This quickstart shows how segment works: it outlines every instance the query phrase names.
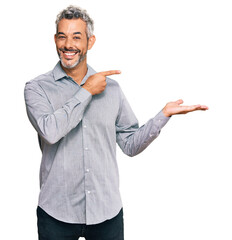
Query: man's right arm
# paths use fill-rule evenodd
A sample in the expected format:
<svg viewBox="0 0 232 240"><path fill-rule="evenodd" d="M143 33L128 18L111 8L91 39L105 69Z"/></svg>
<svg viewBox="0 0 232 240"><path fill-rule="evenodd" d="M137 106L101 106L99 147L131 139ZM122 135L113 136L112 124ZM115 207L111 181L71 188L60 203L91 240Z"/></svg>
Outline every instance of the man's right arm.
<svg viewBox="0 0 232 240"><path fill-rule="evenodd" d="M86 90L82 88L60 108L54 111L51 104L45 94L42 88L38 85L32 82L28 82L25 87L24 93L27 113L30 121L38 133L44 140L50 144L53 144L57 142L78 125L82 118L85 110L92 98L92 94Z"/></svg>
<svg viewBox="0 0 232 240"><path fill-rule="evenodd" d="M93 95L99 94L105 89L106 85L106 76L122 73L118 70L111 70L108 71L97 73L89 77L86 81L82 88L70 99L60 108L54 111L42 88L39 85L32 82L28 82L25 87L24 93L27 112L30 121L38 133L44 140L50 144L53 144L57 142L73 129L77 126L82 119L86 108L90 102Z"/></svg>

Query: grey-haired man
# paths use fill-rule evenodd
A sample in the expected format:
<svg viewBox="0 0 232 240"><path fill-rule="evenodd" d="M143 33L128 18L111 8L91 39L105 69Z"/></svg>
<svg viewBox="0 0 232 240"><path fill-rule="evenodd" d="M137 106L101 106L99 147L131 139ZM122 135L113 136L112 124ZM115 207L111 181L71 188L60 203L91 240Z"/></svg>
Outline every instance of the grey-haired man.
<svg viewBox="0 0 232 240"><path fill-rule="evenodd" d="M91 49L95 41L93 33L93 21L85 11L79 8L71 6L59 13L56 22L57 28L55 36L56 47L60 60L53 70L26 83L25 90L25 99L28 116L32 124L38 133L40 146L42 153L42 159L40 171L40 185L41 189L37 211L39 240L75 240L82 236L89 240L124 240L123 209L119 189L119 178L116 157L116 142L124 153L130 156L135 156L144 150L159 134L162 128L172 115L186 113L197 110L208 110L207 106L198 105L190 106L180 106L183 101L170 102L154 117L150 119L147 123L140 127L136 118L118 83L107 76L121 73L117 70L96 73L87 63L87 51Z"/></svg>

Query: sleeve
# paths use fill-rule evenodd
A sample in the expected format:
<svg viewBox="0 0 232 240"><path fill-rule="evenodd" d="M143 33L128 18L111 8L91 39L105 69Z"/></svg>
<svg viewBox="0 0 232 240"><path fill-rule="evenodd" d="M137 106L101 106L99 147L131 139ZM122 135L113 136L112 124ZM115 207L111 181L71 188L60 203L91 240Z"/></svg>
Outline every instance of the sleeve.
<svg viewBox="0 0 232 240"><path fill-rule="evenodd" d="M60 108L54 111L52 106L43 90L39 85L28 82L25 87L24 92L25 101L28 117L33 126L41 137L49 144L54 144L57 142L78 125L82 118L85 110L92 98L92 95L88 91L83 88L80 88L75 95L71 98Z"/></svg>
<svg viewBox="0 0 232 240"><path fill-rule="evenodd" d="M121 104L119 112L116 121L116 139L117 143L124 153L129 156L134 156L142 152L153 140L157 138L161 130L169 120L171 118L165 116L161 110L154 118L152 118L140 127L137 119L132 110L121 89L120 88L121 98Z"/></svg>

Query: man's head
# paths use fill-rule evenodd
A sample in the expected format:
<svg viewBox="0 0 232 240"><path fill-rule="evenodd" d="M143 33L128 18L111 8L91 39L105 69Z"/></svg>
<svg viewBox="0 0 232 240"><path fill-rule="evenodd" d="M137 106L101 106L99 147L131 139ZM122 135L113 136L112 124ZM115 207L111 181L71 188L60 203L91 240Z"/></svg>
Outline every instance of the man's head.
<svg viewBox="0 0 232 240"><path fill-rule="evenodd" d="M93 34L94 27L93 24L93 20L89 16L86 11L74 6L70 6L65 9L57 15L56 24L56 29L55 40L57 51L61 61L63 67L71 69L75 67L84 60L86 61L86 55L88 50L91 49L95 41L95 37Z"/></svg>

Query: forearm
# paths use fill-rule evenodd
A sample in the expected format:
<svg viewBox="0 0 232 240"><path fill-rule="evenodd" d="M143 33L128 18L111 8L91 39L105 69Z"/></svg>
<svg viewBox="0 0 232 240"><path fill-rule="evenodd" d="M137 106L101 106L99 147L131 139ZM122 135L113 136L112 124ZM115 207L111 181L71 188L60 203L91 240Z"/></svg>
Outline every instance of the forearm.
<svg viewBox="0 0 232 240"><path fill-rule="evenodd" d="M29 119L34 127L38 133L44 140L50 144L53 144L57 142L67 134L74 128L79 124L83 116L85 110L92 98L92 95L82 88L71 98L60 108L54 111L48 101L42 96L32 91L32 89L25 89L25 98L27 111Z"/></svg>
<svg viewBox="0 0 232 240"><path fill-rule="evenodd" d="M123 152L129 156L134 156L140 153L150 145L152 141L158 137L160 133L161 130L171 117L166 117L163 113L163 111L160 111L155 117L151 119L145 124L129 135L125 138L118 141L122 141L121 145L122 147ZM120 135L119 133L119 137L120 139Z"/></svg>

